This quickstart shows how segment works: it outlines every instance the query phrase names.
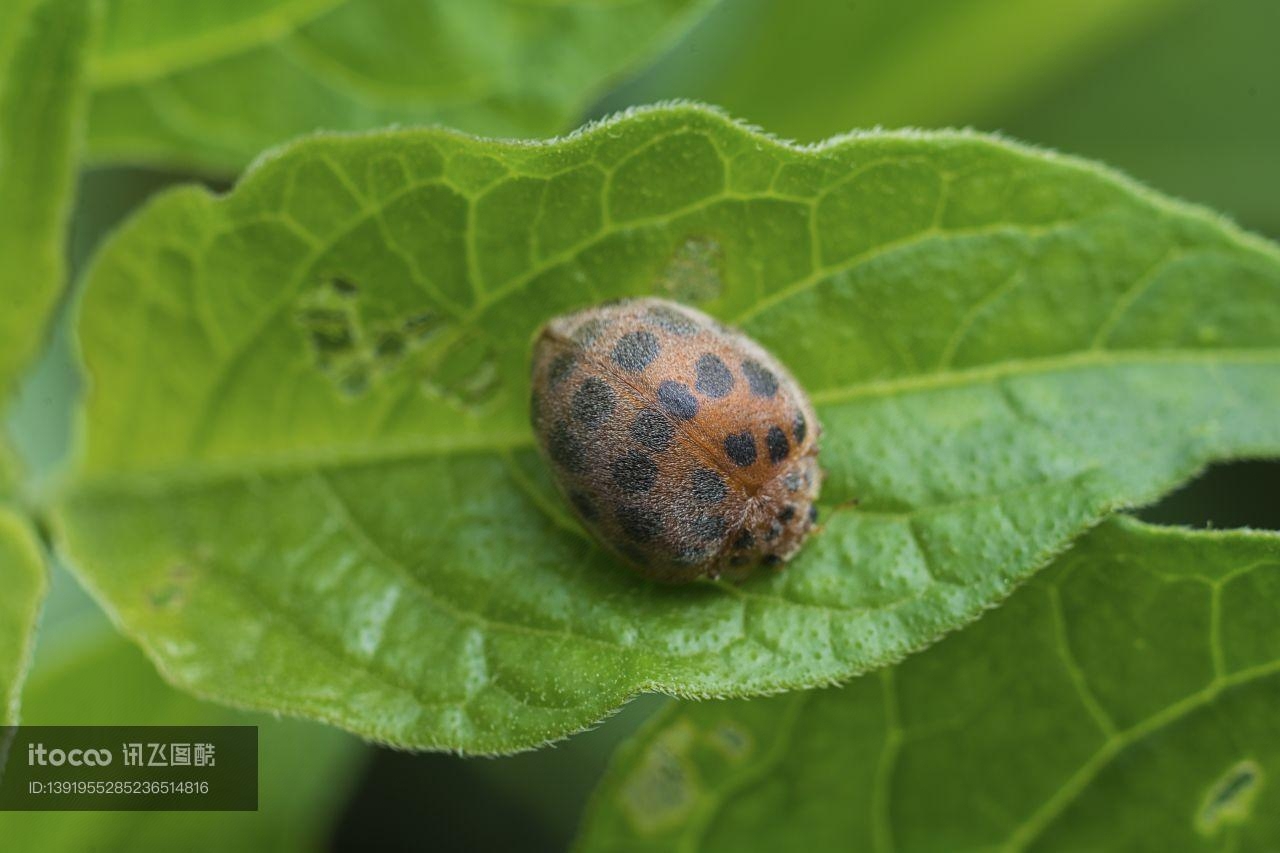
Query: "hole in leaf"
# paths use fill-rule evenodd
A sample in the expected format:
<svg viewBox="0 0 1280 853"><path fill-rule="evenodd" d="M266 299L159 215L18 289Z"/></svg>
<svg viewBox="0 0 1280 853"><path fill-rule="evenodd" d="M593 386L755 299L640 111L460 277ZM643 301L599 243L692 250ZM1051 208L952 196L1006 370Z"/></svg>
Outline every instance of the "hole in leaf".
<svg viewBox="0 0 1280 853"><path fill-rule="evenodd" d="M340 392L348 396L364 394L372 383L383 380L401 370L406 359L445 326L444 319L432 308L417 308L398 316L381 314L376 287L370 297L347 275L324 275L313 288L301 295L295 315L312 352L314 364ZM450 375L449 391L464 401L484 400L496 387L496 364L483 369L484 363L473 360L448 367L453 373L465 368L465 374ZM451 351L445 361L452 362L455 356Z"/></svg>
<svg viewBox="0 0 1280 853"><path fill-rule="evenodd" d="M442 318L437 314L428 311L415 314L404 320L402 327L404 334L415 340L424 340L436 332L442 325Z"/></svg>
<svg viewBox="0 0 1280 853"><path fill-rule="evenodd" d="M753 744L751 736L747 731L730 722L726 722L712 730L708 736L711 744L732 761L739 762L752 752Z"/></svg>
<svg viewBox="0 0 1280 853"><path fill-rule="evenodd" d="M347 313L336 309L320 308L309 308L300 312L299 322L308 330L312 344L320 355L332 355L348 351L355 346L355 334L351 319Z"/></svg>
<svg viewBox="0 0 1280 853"><path fill-rule="evenodd" d="M644 759L620 789L620 804L634 827L642 834L655 834L682 821L695 807L698 801L696 776L686 757L693 744L695 733L689 721L681 721L660 736L648 749Z"/></svg>
<svg viewBox="0 0 1280 853"><path fill-rule="evenodd" d="M1258 764L1251 760L1243 760L1229 768L1207 791L1195 819L1196 830L1202 835L1213 835L1225 825L1236 825L1244 822L1249 816L1263 777L1262 771Z"/></svg>
<svg viewBox="0 0 1280 853"><path fill-rule="evenodd" d="M347 367L340 380L339 386L344 393L350 396L357 396L363 393L368 389L371 379L368 366L363 363L356 363Z"/></svg>
<svg viewBox="0 0 1280 853"><path fill-rule="evenodd" d="M379 335L374 350L374 355L380 360L391 360L399 357L404 353L406 345L402 335L394 331L385 331Z"/></svg>
<svg viewBox="0 0 1280 853"><path fill-rule="evenodd" d="M330 286L337 295L349 298L356 296L359 290L358 286L348 278L339 276L331 279Z"/></svg>

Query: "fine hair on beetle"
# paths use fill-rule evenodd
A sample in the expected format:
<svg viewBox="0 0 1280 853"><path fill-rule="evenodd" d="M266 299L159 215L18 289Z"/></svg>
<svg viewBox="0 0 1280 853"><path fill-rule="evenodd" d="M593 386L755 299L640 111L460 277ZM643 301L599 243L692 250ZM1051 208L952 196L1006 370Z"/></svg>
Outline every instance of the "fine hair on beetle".
<svg viewBox="0 0 1280 853"><path fill-rule="evenodd" d="M540 449L557 485L583 525L606 547L644 576L662 582L681 583L703 578L743 579L762 567L779 568L798 552L813 527L822 474L817 461L820 428L808 396L782 364L755 341L692 308L656 298L640 298L607 303L551 319L538 333L533 352L531 418Z"/></svg>

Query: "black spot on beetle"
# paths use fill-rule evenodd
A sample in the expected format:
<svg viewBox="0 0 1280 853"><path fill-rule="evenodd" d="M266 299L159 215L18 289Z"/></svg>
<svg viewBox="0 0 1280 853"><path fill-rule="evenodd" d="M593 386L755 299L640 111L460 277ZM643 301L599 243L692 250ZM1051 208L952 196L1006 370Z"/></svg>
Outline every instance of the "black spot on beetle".
<svg viewBox="0 0 1280 853"><path fill-rule="evenodd" d="M645 408L638 412L630 427L630 434L639 443L652 452L660 452L666 450L671 444L674 437L675 427L665 415L653 408Z"/></svg>
<svg viewBox="0 0 1280 853"><path fill-rule="evenodd" d="M718 399L728 396L732 391L735 383L733 376L729 369L719 357L709 352L700 356L696 364L697 378L695 386L699 393L709 398Z"/></svg>
<svg viewBox="0 0 1280 853"><path fill-rule="evenodd" d="M636 373L643 371L658 355L660 348L657 337L648 331L638 330L623 335L615 345L612 356L614 361L626 371Z"/></svg>
<svg viewBox="0 0 1280 853"><path fill-rule="evenodd" d="M549 453L553 461L565 469L575 473L583 471L586 466L586 457L585 450L581 442L570 433L566 425L561 421L552 431L548 444Z"/></svg>
<svg viewBox="0 0 1280 853"><path fill-rule="evenodd" d="M658 467L652 459L640 453L632 452L612 462L611 470L614 483L624 491L630 493L642 493L652 488L658 476Z"/></svg>
<svg viewBox="0 0 1280 853"><path fill-rule="evenodd" d="M682 383L670 380L665 380L659 386L657 394L659 402L667 413L681 420L689 420L695 417L698 411L698 402L687 386Z"/></svg>
<svg viewBox="0 0 1280 853"><path fill-rule="evenodd" d="M755 538L750 530L742 529L735 537L731 545L734 550L746 550L752 548L755 543Z"/></svg>
<svg viewBox="0 0 1280 853"><path fill-rule="evenodd" d="M771 463L777 464L787 457L790 451L790 446L786 435L782 429L776 426L771 426L767 433L766 440Z"/></svg>
<svg viewBox="0 0 1280 853"><path fill-rule="evenodd" d="M765 542L774 542L783 532L783 527L777 521L771 522L771 525L764 537Z"/></svg>
<svg viewBox="0 0 1280 853"><path fill-rule="evenodd" d="M731 434L724 439L724 445L727 456L739 467L748 467L756 461L757 453L754 439L749 431L744 431L739 433Z"/></svg>
<svg viewBox="0 0 1280 853"><path fill-rule="evenodd" d="M651 540L662 531L662 520L656 512L632 506L623 505L615 508L615 515L624 533L633 540L639 542L645 542Z"/></svg>
<svg viewBox="0 0 1280 853"><path fill-rule="evenodd" d="M598 510L588 496L576 490L570 493L570 499L572 503L577 509L583 518L589 521L595 520L598 516Z"/></svg>
<svg viewBox="0 0 1280 853"><path fill-rule="evenodd" d="M765 398L771 398L776 394L778 387L778 380L774 374L756 361L748 359L742 362L742 370L747 379L751 390L754 395Z"/></svg>
<svg viewBox="0 0 1280 853"><path fill-rule="evenodd" d="M688 547L680 550L673 556L673 561L679 564L686 565L696 565L705 561L710 555L710 549L703 547Z"/></svg>
<svg viewBox="0 0 1280 853"><path fill-rule="evenodd" d="M725 532L725 520L723 516L715 515L707 515L699 518L694 522L693 529L696 536L703 540L714 540L723 536Z"/></svg>
<svg viewBox="0 0 1280 853"><path fill-rule="evenodd" d="M811 523L816 522L818 515L818 509L816 505L811 504L808 511L808 518Z"/></svg>
<svg viewBox="0 0 1280 853"><path fill-rule="evenodd" d="M555 388L571 373L576 364L576 356L572 353L562 353L554 358L548 368L548 383L550 388Z"/></svg>
<svg viewBox="0 0 1280 853"><path fill-rule="evenodd" d="M797 508L791 504L786 504L777 516L778 521L784 524L788 523L796 516Z"/></svg>
<svg viewBox="0 0 1280 853"><path fill-rule="evenodd" d="M581 323L571 334L572 340L585 347L593 343L608 326L609 322L600 318L591 318Z"/></svg>
<svg viewBox="0 0 1280 853"><path fill-rule="evenodd" d="M798 411L793 422L793 435L797 444L803 444L807 433L807 421L802 411Z"/></svg>
<svg viewBox="0 0 1280 853"><path fill-rule="evenodd" d="M678 311L664 306L655 306L648 309L646 315L654 324L668 332L682 336L686 336L696 333L699 328L698 324Z"/></svg>
<svg viewBox="0 0 1280 853"><path fill-rule="evenodd" d="M616 395L607 383L595 377L587 377L575 392L572 401L572 413L574 420L591 429L598 428L612 413L616 405Z"/></svg>
<svg viewBox="0 0 1280 853"><path fill-rule="evenodd" d="M717 504L724 500L728 492L725 480L718 472L707 468L699 468L694 470L690 476L690 490L694 499L703 504Z"/></svg>
<svg viewBox="0 0 1280 853"><path fill-rule="evenodd" d="M762 564L768 566L777 566L782 562L781 557L775 554L767 554L761 560Z"/></svg>

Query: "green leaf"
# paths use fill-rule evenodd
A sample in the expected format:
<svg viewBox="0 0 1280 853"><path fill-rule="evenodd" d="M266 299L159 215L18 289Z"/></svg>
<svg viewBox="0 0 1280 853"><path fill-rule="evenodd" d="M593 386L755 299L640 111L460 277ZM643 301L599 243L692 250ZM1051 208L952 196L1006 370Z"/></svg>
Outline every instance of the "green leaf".
<svg viewBox="0 0 1280 853"><path fill-rule="evenodd" d="M19 468L14 453L8 445L8 438L0 430L0 500L5 498L17 490Z"/></svg>
<svg viewBox="0 0 1280 853"><path fill-rule="evenodd" d="M360 130L391 123L441 124L487 135L521 136L557 133L571 126L607 84L663 47L700 14L710 0L468 0L241 0L193 5L187 0L111 0L103 44L94 64L90 143L95 158L161 163L211 171L236 171L266 148L315 129Z"/></svg>
<svg viewBox="0 0 1280 853"><path fill-rule="evenodd" d="M1091 64L1086 71L1041 89L1033 100L993 117L992 125L1030 139L1109 161L1169 191L1206 202L1270 234L1280 234L1280 210L1275 203L1275 187L1280 184L1280 159L1272 155L1280 146L1280 109L1274 109L1275 93L1266 81L1280 79L1280 51L1275 50L1276 5L1268 0L1200 0L1145 36Z"/></svg>
<svg viewBox="0 0 1280 853"><path fill-rule="evenodd" d="M35 634L47 585L46 572L40 547L26 522L14 512L0 505L0 590L4 590L0 597L0 725L16 725L19 718L20 694L31 658Z"/></svg>
<svg viewBox="0 0 1280 853"><path fill-rule="evenodd" d="M0 500L18 490L20 466L7 438L5 409L22 372L36 354L65 281L64 235L69 216L86 105L85 76L95 5L78 0L15 0L0 6L0 200L0 301L5 305L0 314Z"/></svg>
<svg viewBox="0 0 1280 853"><path fill-rule="evenodd" d="M35 353L65 281L64 235L70 210L86 103L84 80L95 5L81 0L28 1L9 4L0 16L0 200L0 296L5 308L0 314L0 405L11 392L19 374Z"/></svg>
<svg viewBox="0 0 1280 853"><path fill-rule="evenodd" d="M200 812L36 812L7 814L4 819L6 847L17 850L37 850L55 853L88 850L320 850L346 793L359 777L359 742L342 733L319 725L250 715L199 702L166 686L143 655L102 623L87 629L82 621L58 638L61 646L49 656L43 651L26 693L26 719L30 724L167 726L190 725L257 725L259 732L259 811L246 813Z"/></svg>
<svg viewBox="0 0 1280 853"><path fill-rule="evenodd" d="M782 145L702 108L644 110L550 145L506 144L435 130L307 140L262 163L225 199L195 188L168 193L123 228L90 270L79 333L91 382L79 484L59 511L60 542L87 585L178 684L223 701L323 719L389 743L483 753L529 747L588 725L642 689L700 696L761 693L828 683L893 661L978 615L1114 506L1150 500L1213 459L1280 452L1280 252L1199 210L1176 205L1094 166L972 134L867 134L808 150ZM824 426L821 530L785 572L743 585L658 589L614 564L570 519L534 450L527 418L529 341L548 316L600 300L645 292L694 299L770 347L811 391Z"/></svg>
<svg viewBox="0 0 1280 853"><path fill-rule="evenodd" d="M1268 533L1196 533L1116 519L1102 524L981 622L898 666L834 690L818 690L765 700L672 704L620 750L595 796L580 838L581 849L1021 850L1262 850L1280 844L1280 728L1274 711L1280 701L1280 625L1273 616L1280 589L1280 536Z"/></svg>
<svg viewBox="0 0 1280 853"><path fill-rule="evenodd" d="M64 235L69 215L86 102L84 77L96 6L83 0L18 0L0 5L0 200L0 344L0 724L17 723L20 697L47 582L42 551L27 523L6 503L18 489L20 465L8 443L6 408L20 375L38 349L65 280Z"/></svg>
<svg viewBox="0 0 1280 853"><path fill-rule="evenodd" d="M1069 15L1056 0L951 0L865 0L855 3L826 0L736 0L719 4L663 60L606 98L609 109L679 97L714 103L786 137L812 142L856 127L968 125L1003 108L1025 103L1047 84L1065 76L1107 48L1185 5L1187 0L1088 0L1072 3ZM1150 98L1150 88L1137 98Z"/></svg>

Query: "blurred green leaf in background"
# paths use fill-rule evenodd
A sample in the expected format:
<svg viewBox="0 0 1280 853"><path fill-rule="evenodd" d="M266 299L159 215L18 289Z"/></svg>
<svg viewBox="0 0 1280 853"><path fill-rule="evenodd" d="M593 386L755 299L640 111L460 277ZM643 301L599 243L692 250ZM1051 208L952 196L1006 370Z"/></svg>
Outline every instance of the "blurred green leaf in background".
<svg viewBox="0 0 1280 853"><path fill-rule="evenodd" d="M0 320L0 413L4 412L23 370L30 364L46 334L48 320L66 282L65 231L70 216L83 128L86 96L83 87L95 5L77 0L20 0L0 7L0 200L0 287L5 295ZM7 450L7 422L0 416L0 498L4 498L15 478Z"/></svg>
<svg viewBox="0 0 1280 853"><path fill-rule="evenodd" d="M1280 717L1280 625L1273 616L1280 591L1280 536L1268 533L1195 533L1114 519L1097 528L977 624L901 664L838 689L809 691L765 700L672 704L619 752L595 799L580 840L581 850L950 850L1265 850L1280 833Z"/></svg>
<svg viewBox="0 0 1280 853"><path fill-rule="evenodd" d="M27 520L13 504L23 501L18 464L10 447L7 410L22 371L30 364L47 331L49 318L65 283L64 234L69 216L85 106L83 80L92 30L94 6L77 0L34 0L11 3L0 9L0 290L3 294L3 309L0 313L0 723L11 724L18 720L22 681L31 657L35 632L46 585L44 555Z"/></svg>
<svg viewBox="0 0 1280 853"><path fill-rule="evenodd" d="M1167 15L1138 39L1077 67L1073 73L988 119L985 125L1115 165L1164 190L1214 207L1252 228L1280 238L1280 205L1276 202L1280 173L1280 52L1275 47L1275 34L1280 31L1280 5L1268 0L1198 0Z"/></svg>
<svg viewBox="0 0 1280 853"><path fill-rule="evenodd" d="M24 518L0 506L0 594L0 725L15 725L19 719L21 688L31 659L35 632L46 587L45 568L39 546Z"/></svg>
<svg viewBox="0 0 1280 853"><path fill-rule="evenodd" d="M92 68L91 154L96 160L150 163L216 173L235 172L267 148L316 129L357 130L392 124L438 124L487 135L546 136L573 128L586 104L610 82L661 48L702 12L708 0L246 0L193 3L186 0L109 0L104 38Z"/></svg>
<svg viewBox="0 0 1280 853"><path fill-rule="evenodd" d="M859 127L972 126L1101 160L1167 192L1221 209L1251 227L1280 236L1280 207L1274 201L1280 168L1280 53L1273 44L1280 27L1280 6L1270 0L1095 0L1066 4L1045 0L926 0L847 2L833 0L743 0L721 4L650 70L612 92L597 109L603 111L664 98L685 97L715 103L782 136L811 142Z"/></svg>
<svg viewBox="0 0 1280 853"><path fill-rule="evenodd" d="M1043 88L1059 74L1182 4L1186 0L1078 0L1067 6L1054 0L953 0L874 0L870 2L837 2L833 0L742 0L720 4L656 66L610 95L606 109L676 97L717 104L736 116L790 139L812 143L855 128L963 125Z"/></svg>

